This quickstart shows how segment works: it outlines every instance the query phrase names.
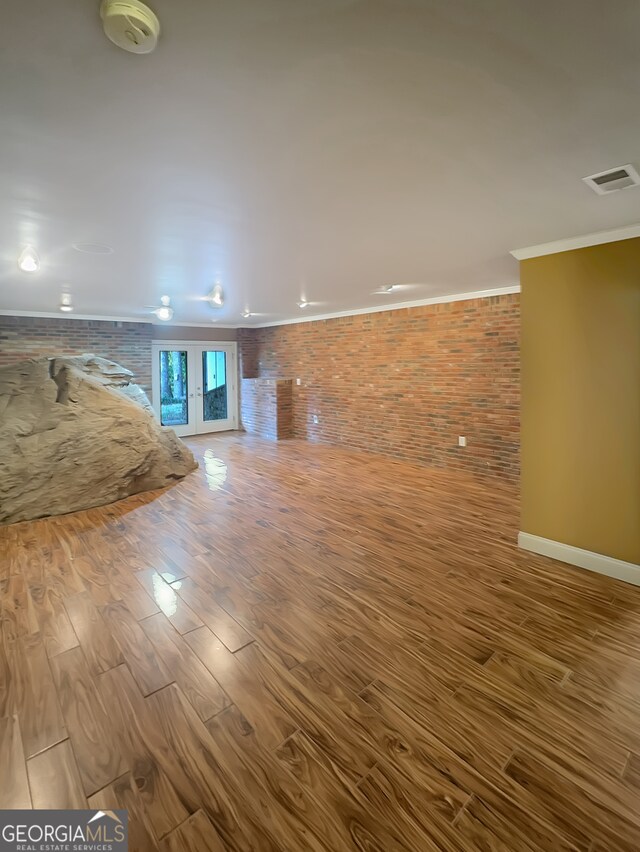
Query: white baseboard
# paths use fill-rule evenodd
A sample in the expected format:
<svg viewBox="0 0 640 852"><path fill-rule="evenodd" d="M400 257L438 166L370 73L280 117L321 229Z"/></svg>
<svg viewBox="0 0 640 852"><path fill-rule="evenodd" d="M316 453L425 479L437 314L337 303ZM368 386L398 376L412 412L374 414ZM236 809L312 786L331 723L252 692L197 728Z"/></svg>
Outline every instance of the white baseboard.
<svg viewBox="0 0 640 852"><path fill-rule="evenodd" d="M518 532L518 546L523 549L568 563L601 574L636 585L640 586L640 565L624 561L524 532Z"/></svg>

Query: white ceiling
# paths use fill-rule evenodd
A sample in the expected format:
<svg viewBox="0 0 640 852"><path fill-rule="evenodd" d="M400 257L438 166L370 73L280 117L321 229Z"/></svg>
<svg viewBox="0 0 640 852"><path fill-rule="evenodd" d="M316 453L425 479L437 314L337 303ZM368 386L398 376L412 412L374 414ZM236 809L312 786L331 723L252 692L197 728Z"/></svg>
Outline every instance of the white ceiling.
<svg viewBox="0 0 640 852"><path fill-rule="evenodd" d="M517 279L517 265L509 249L636 222L640 217L640 188L599 198L580 181L582 176L628 162L640 165L640 4L635 0L387 0L149 0L164 28L156 53L142 57L121 52L102 35L98 0L18 0L3 5L0 46L0 310L55 311L63 285L70 288L78 314L145 317L163 293L172 296L176 321L238 323L245 306L258 314L247 323L299 316L301 295L313 302L306 312L319 314L512 285ZM16 256L24 243L33 243L41 254L42 270L31 276L16 270ZM226 290L226 307L216 313L202 300L218 276ZM76 242L107 243L115 252L106 256L80 254L71 247ZM384 297L374 290L387 282L415 283Z"/></svg>

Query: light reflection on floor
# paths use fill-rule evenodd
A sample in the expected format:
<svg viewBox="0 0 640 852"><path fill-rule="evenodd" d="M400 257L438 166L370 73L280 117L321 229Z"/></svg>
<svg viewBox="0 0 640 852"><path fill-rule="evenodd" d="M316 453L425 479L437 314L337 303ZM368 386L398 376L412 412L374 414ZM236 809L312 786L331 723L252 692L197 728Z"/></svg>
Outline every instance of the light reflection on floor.
<svg viewBox="0 0 640 852"><path fill-rule="evenodd" d="M204 453L204 461L205 473L209 489L213 491L219 490L227 479L227 465L220 459L216 457L212 449L207 449Z"/></svg>
<svg viewBox="0 0 640 852"><path fill-rule="evenodd" d="M153 575L153 594L156 602L164 614L168 617L175 615L177 608L177 596L172 587L167 584L162 577L155 573Z"/></svg>

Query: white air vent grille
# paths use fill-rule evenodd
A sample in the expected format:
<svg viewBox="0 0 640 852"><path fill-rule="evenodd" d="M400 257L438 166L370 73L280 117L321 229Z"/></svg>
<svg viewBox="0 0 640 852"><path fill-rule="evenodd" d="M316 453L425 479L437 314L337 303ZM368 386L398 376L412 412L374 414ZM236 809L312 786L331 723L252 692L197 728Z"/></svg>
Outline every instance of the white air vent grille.
<svg viewBox="0 0 640 852"><path fill-rule="evenodd" d="M619 166L581 179L597 194L603 195L640 185L640 176L634 167L629 165Z"/></svg>

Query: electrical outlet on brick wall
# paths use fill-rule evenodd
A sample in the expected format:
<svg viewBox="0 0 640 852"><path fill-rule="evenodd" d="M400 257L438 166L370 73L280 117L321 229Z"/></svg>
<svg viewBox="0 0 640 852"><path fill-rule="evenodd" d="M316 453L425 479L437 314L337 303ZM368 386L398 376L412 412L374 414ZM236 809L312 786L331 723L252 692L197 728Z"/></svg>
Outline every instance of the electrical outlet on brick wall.
<svg viewBox="0 0 640 852"><path fill-rule="evenodd" d="M312 417L312 422L317 425L319 422L319 418L317 414L314 414Z"/></svg>

